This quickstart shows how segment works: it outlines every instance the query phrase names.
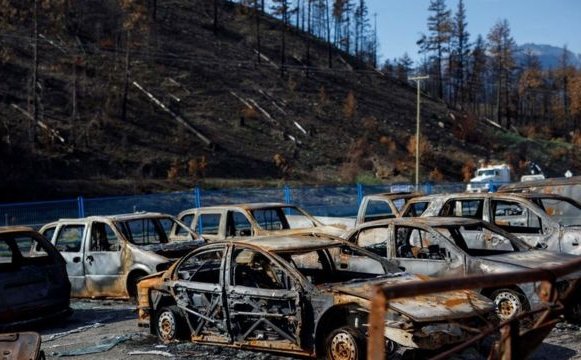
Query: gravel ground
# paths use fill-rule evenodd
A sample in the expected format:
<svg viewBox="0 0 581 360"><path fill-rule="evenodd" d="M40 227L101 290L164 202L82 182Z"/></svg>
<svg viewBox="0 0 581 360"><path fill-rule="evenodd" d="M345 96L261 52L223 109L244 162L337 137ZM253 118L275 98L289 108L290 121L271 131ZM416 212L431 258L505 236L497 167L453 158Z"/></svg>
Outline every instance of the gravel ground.
<svg viewBox="0 0 581 360"><path fill-rule="evenodd" d="M62 325L54 323L39 330L43 340L42 347L48 359L56 359L62 357L69 359L132 359L139 360L181 358L204 358L210 360L254 359L288 359L288 358L262 353L208 346L197 345L186 342L165 345L161 343L145 329L137 327L135 306L129 302L90 300L74 300L72 306L75 311L70 318L61 320ZM537 350L531 358L536 360L547 359L581 359L581 327L562 322L556 327ZM484 358L473 349L466 352L461 358L480 359ZM95 350L90 354L80 354L88 350Z"/></svg>

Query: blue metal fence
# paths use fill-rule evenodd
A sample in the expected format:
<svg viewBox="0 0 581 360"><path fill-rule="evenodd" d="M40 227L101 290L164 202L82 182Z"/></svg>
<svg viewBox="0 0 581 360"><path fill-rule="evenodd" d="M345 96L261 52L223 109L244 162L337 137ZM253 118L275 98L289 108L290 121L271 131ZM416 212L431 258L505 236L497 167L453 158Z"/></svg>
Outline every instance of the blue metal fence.
<svg viewBox="0 0 581 360"><path fill-rule="evenodd" d="M250 188L211 190L195 188L190 191L141 195L94 198L82 198L54 201L0 204L0 225L25 225L37 227L60 218L74 218L95 215L102 215L128 213L139 211L151 211L176 214L183 210L195 207L253 202L280 202L296 204L317 216L355 217L363 195L382 192L415 191L415 186L411 184L365 185L357 184L349 186L320 186L293 188L286 186L279 188ZM466 188L466 183L425 183L420 185L418 190L426 194L450 192L462 192Z"/></svg>

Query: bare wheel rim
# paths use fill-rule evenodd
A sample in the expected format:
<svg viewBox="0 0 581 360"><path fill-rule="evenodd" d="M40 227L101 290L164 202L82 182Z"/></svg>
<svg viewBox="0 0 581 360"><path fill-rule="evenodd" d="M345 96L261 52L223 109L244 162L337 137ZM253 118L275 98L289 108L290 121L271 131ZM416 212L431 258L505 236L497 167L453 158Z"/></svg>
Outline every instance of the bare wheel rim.
<svg viewBox="0 0 581 360"><path fill-rule="evenodd" d="M346 332L338 332L332 339L330 345L330 354L332 359L337 360L353 360L357 359L357 346L354 339L352 335Z"/></svg>
<svg viewBox="0 0 581 360"><path fill-rule="evenodd" d="M520 299L517 294L507 291L503 291L496 294L494 301L496 306L498 315L501 320L508 320L512 318L519 313L522 309L522 304Z"/></svg>
<svg viewBox="0 0 581 360"><path fill-rule="evenodd" d="M164 340L167 341L173 340L175 338L176 330L176 320L173 313L168 310L164 310L160 315L158 319L158 329L160 337Z"/></svg>

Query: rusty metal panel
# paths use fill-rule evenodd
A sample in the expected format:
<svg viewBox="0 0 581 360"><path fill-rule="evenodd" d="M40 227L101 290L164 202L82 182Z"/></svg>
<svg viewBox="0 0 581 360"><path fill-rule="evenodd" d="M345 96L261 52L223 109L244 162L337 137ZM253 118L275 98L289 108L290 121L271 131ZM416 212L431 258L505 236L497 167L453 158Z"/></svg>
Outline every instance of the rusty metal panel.
<svg viewBox="0 0 581 360"><path fill-rule="evenodd" d="M39 358L41 353L40 348L41 342L41 338L39 334L35 332L23 332L21 333L16 333L0 334L0 354L3 360L35 360Z"/></svg>

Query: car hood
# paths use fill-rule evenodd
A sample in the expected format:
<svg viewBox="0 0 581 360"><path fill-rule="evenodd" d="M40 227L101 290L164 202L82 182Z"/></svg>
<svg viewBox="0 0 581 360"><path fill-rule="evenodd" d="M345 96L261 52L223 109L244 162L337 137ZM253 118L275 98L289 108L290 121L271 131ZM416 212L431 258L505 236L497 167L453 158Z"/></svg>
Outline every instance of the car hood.
<svg viewBox="0 0 581 360"><path fill-rule="evenodd" d="M473 291L465 290L461 290L397 299L389 301L390 309L402 314L417 322L427 322L465 318L493 311L494 305L490 300ZM391 277L364 281L360 281L320 286L321 290L335 294L345 294L371 301L375 293L376 286L385 286L414 281L427 281L428 277L402 273Z"/></svg>
<svg viewBox="0 0 581 360"><path fill-rule="evenodd" d="M548 268L560 265L572 260L578 259L578 256L562 253L558 253L546 250L528 250L530 251L515 252L497 255L487 256L479 258L482 262L482 266L489 267L485 272L490 273L495 273L509 271L522 270L538 268L542 265L543 268ZM571 274L567 274L567 278L577 278L581 277L581 269Z"/></svg>
<svg viewBox="0 0 581 360"><path fill-rule="evenodd" d="M206 243L204 240L188 240L186 241L172 241L167 243L139 246L140 249L146 251L150 251L165 257L169 259L176 259L181 257L185 255L194 249Z"/></svg>

